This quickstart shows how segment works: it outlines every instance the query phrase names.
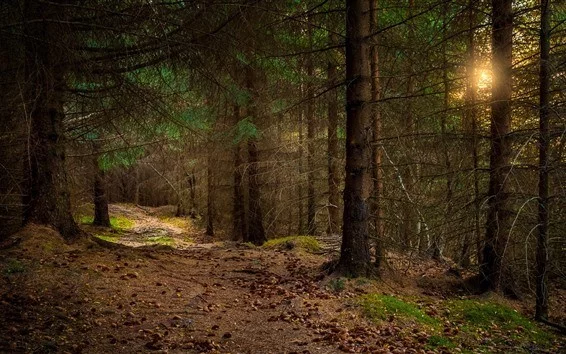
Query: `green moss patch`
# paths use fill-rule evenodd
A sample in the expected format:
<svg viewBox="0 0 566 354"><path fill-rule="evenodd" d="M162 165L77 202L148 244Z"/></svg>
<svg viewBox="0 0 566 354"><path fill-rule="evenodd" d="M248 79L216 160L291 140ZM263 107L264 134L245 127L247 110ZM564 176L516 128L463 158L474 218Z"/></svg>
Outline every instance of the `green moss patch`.
<svg viewBox="0 0 566 354"><path fill-rule="evenodd" d="M173 238L166 236L155 236L153 237L149 237L147 240L148 243L162 245L168 246L172 246L175 244L175 240Z"/></svg>
<svg viewBox="0 0 566 354"><path fill-rule="evenodd" d="M503 334L508 337L515 339L520 339L529 341L539 344L549 344L552 340L551 335L546 332L533 322L515 310L509 307L493 301L463 300L456 300L448 303L447 305L451 311L451 317L456 320L463 321L462 331L471 332L476 332L479 330L490 331Z"/></svg>
<svg viewBox="0 0 566 354"><path fill-rule="evenodd" d="M120 240L121 236L120 234L116 233L100 233L98 234L94 234L94 236L99 238L105 241L112 242L117 242Z"/></svg>
<svg viewBox="0 0 566 354"><path fill-rule="evenodd" d="M399 317L408 320L412 320L419 323L434 326L439 326L439 321L429 316L414 304L401 300L393 296L374 294L369 294L364 296L360 299L359 303L365 316L375 321L384 320L391 316Z"/></svg>
<svg viewBox="0 0 566 354"><path fill-rule="evenodd" d="M273 239L266 242L263 247L268 249L291 250L296 248L305 250L309 252L319 252L321 249L319 242L314 237L310 236L290 236L281 238Z"/></svg>
<svg viewBox="0 0 566 354"><path fill-rule="evenodd" d="M135 222L134 221L123 216L111 216L110 219L110 224L112 229L119 230L126 230L130 229L134 226ZM78 218L81 224L92 225L94 218L93 216L87 216L83 215Z"/></svg>

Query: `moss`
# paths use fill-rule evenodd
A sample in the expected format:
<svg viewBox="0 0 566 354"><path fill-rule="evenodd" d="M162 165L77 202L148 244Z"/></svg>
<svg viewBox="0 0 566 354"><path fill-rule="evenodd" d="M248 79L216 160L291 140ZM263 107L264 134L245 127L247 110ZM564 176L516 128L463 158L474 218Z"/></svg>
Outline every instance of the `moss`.
<svg viewBox="0 0 566 354"><path fill-rule="evenodd" d="M171 246L175 244L175 240L173 238L165 236L155 236L153 237L149 237L147 240L148 243L163 245L167 246Z"/></svg>
<svg viewBox="0 0 566 354"><path fill-rule="evenodd" d="M191 223L187 218L175 217L168 217L162 216L164 217L159 217L160 220L165 223L179 228L187 230L191 227Z"/></svg>
<svg viewBox="0 0 566 354"><path fill-rule="evenodd" d="M18 260L14 259L8 259L4 268L4 272L6 275L10 275L19 273L23 273L27 270L24 264Z"/></svg>
<svg viewBox="0 0 566 354"><path fill-rule="evenodd" d="M437 335L433 335L429 337L427 347L431 349L442 347L445 348L454 348L457 346L456 345L453 341L448 338L441 336Z"/></svg>
<svg viewBox="0 0 566 354"><path fill-rule="evenodd" d="M94 234L94 236L106 241L111 242L118 242L121 237L121 235L116 233L100 233L98 234Z"/></svg>
<svg viewBox="0 0 566 354"><path fill-rule="evenodd" d="M118 230L125 230L130 229L134 226L135 222L132 220L123 216L111 216L110 219L111 228ZM90 225L93 223L94 217L90 216L83 215L78 217L79 222L82 224Z"/></svg>
<svg viewBox="0 0 566 354"><path fill-rule="evenodd" d="M479 329L488 329L496 327L504 331L510 331L514 339L522 338L540 344L549 344L552 339L550 335L533 322L515 310L509 307L499 303L491 301L458 300L449 302L447 306L451 309L453 318L465 321L465 325L461 328L465 331L473 332Z"/></svg>
<svg viewBox="0 0 566 354"><path fill-rule="evenodd" d="M263 246L264 248L271 249L289 250L297 248L305 250L309 252L319 252L321 248L319 243L314 237L310 236L290 236L286 237L268 240Z"/></svg>
<svg viewBox="0 0 566 354"><path fill-rule="evenodd" d="M388 316L393 315L410 320L414 320L419 323L430 325L435 327L439 325L439 321L427 315L415 305L401 300L395 297L391 296L375 294L369 294L362 297L359 302L363 312L367 317L374 321L385 320Z"/></svg>

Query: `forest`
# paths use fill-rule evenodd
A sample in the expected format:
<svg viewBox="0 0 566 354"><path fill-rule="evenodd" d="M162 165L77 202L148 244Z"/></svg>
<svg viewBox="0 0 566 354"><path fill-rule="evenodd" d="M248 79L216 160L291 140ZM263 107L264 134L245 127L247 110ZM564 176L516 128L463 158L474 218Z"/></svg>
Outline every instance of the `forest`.
<svg viewBox="0 0 566 354"><path fill-rule="evenodd" d="M0 0L0 353L565 353L566 344L566 1L556 0Z"/></svg>

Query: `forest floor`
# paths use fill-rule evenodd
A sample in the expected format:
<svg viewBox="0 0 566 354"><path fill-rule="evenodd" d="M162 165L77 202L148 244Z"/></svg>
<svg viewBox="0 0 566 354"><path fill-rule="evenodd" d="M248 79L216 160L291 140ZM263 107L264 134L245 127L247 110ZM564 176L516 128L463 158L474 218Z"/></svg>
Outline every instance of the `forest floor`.
<svg viewBox="0 0 566 354"><path fill-rule="evenodd" d="M455 353L566 353L563 337L530 321L527 303L506 300L493 295L477 296L467 291L461 276L448 272L451 264L426 261L413 262L391 254L389 269L382 280L352 279L324 275L321 269L332 256L326 239L322 248L312 238L289 238L273 241L264 247L212 240L187 220L173 217L166 210L125 205L111 205L112 229L90 227L88 217L78 217L85 230L106 241L106 248L90 240L68 245L52 229L31 225L12 237L13 245L0 251L0 353L125 353L148 352L173 353ZM553 298L556 320L563 320L566 294L563 290Z"/></svg>

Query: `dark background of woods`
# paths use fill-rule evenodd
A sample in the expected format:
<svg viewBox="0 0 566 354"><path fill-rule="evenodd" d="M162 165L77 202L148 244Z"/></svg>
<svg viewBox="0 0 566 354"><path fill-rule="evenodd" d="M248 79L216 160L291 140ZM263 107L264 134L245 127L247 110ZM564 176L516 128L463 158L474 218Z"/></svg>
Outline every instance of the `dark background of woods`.
<svg viewBox="0 0 566 354"><path fill-rule="evenodd" d="M109 203L125 202L148 206L174 205L179 215L190 216L224 239L253 240L296 234L341 234L345 155L346 117L345 3L337 1L124 1L8 1L0 3L0 235L4 237L18 230L26 217L36 221L58 219L55 225L72 233L72 226L62 225L59 207L47 206L57 214L54 218L33 216L42 208L33 203L33 165L49 159L51 152L38 151L50 141L59 143L56 155L67 154L63 166L56 167L54 175L67 174L72 212L76 216L92 210L94 184L104 184ZM477 267L482 261L490 196L490 147L496 135L490 127L493 92L484 74L490 70L493 7L490 1L379 0L368 43L377 50L373 69L379 81L369 104L378 112L377 137L367 144L377 147L372 158L381 162L374 190L380 190L378 206L380 218L370 218L372 240L380 235L386 260L389 252L400 252L415 257L448 257L464 267ZM502 259L510 284L524 292L534 292L538 211L541 7L538 0L513 1L512 103L511 124L504 139L509 145L504 177L507 189L505 211L509 237ZM548 164L548 276L553 282L566 279L566 157L564 152L566 81L566 4L558 0L549 5L550 51L549 57ZM51 115L51 122L35 130L33 114ZM52 186L49 198L61 206L62 186Z"/></svg>

